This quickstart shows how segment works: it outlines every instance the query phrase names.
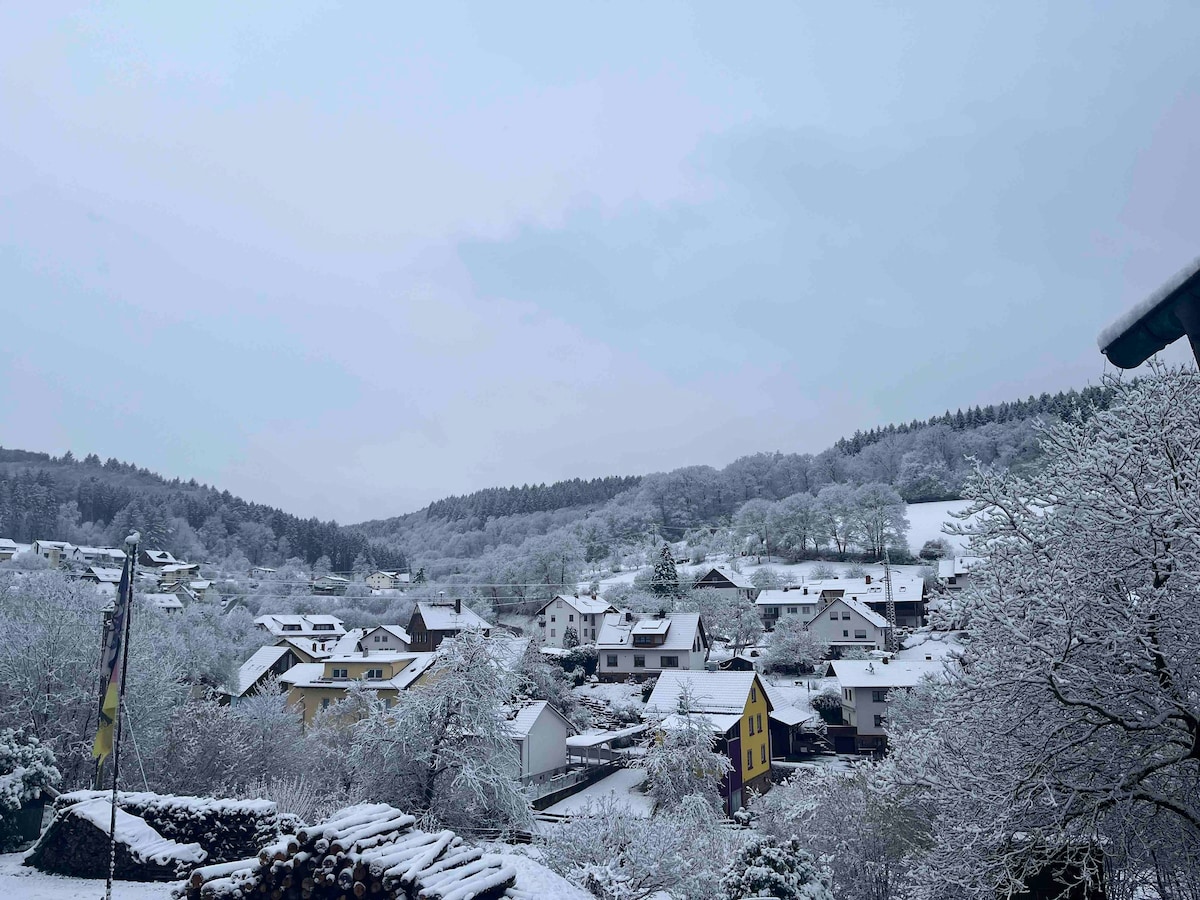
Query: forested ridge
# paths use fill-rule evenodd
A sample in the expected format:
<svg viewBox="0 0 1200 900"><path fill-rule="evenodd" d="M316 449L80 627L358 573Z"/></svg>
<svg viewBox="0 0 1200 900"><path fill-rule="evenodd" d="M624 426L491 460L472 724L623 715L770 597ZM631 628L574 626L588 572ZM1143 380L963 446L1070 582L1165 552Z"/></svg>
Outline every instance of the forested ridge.
<svg viewBox="0 0 1200 900"><path fill-rule="evenodd" d="M79 460L70 451L61 456L0 447L0 535L24 542L47 537L91 544L115 544L134 527L181 557L272 565L294 557L311 564L326 556L333 571L348 571L365 560L375 567L404 567L412 558L443 572L462 571L464 564L507 544L516 549L529 539L569 530L592 561L648 534L679 539L690 529L727 522L747 500L778 501L831 484L888 484L909 502L958 498L971 460L1018 470L1036 466L1040 455L1034 419L1086 416L1109 405L1111 388L1088 388L946 413L931 418L858 432L820 453L761 453L743 457L724 467L694 466L643 476L615 476L489 489L441 499L415 513L349 526L295 516L192 480L168 479L133 464L91 454Z"/></svg>
<svg viewBox="0 0 1200 900"><path fill-rule="evenodd" d="M303 519L271 506L250 502L194 480L168 479L133 464L91 454L79 461L70 450L61 457L0 447L0 536L24 542L40 539L68 540L79 544L118 545L131 530L140 530L148 543L168 549L181 558L193 560L231 560L234 568L299 558L310 564L325 556L334 570L349 570L360 556L373 559L376 565L402 565L404 561L394 550L374 545L364 534L315 518Z"/></svg>

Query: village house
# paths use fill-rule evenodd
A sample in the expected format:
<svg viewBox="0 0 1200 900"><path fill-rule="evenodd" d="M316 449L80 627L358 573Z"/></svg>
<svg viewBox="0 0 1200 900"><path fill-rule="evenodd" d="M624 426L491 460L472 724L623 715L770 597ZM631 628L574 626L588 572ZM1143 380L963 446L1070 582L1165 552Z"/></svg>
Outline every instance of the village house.
<svg viewBox="0 0 1200 900"><path fill-rule="evenodd" d="M832 656L836 658L848 648L857 647L867 651L889 649L890 627L885 617L853 597L843 595L832 599L828 604L820 607L818 613L804 624L804 628L830 647Z"/></svg>
<svg viewBox="0 0 1200 900"><path fill-rule="evenodd" d="M409 573L390 571L375 571L365 577L364 582L373 590L383 590L400 589L409 585L411 577Z"/></svg>
<svg viewBox="0 0 1200 900"><path fill-rule="evenodd" d="M627 612L606 614L597 638L598 660L597 676L602 681L622 681L647 677L674 670L702 671L710 651L709 639L699 613L678 613L641 618Z"/></svg>
<svg viewBox="0 0 1200 900"><path fill-rule="evenodd" d="M90 566L83 574L79 576L81 581L85 581L94 584L108 584L114 586L118 586L122 575L122 569L96 566Z"/></svg>
<svg viewBox="0 0 1200 900"><path fill-rule="evenodd" d="M149 568L160 568L164 566L177 564L179 562L169 551L158 549L140 549L137 561L139 565Z"/></svg>
<svg viewBox="0 0 1200 900"><path fill-rule="evenodd" d="M769 718L773 705L758 675L753 672L694 672L665 672L659 679L646 705L646 714L658 718L657 727L666 730L681 727L684 716L679 712L680 702L685 692L691 697L690 715L700 715L709 720L717 740L715 749L729 757L733 767L723 780L721 792L727 815L731 815L748 802L748 792L764 793L771 785L771 746Z"/></svg>
<svg viewBox="0 0 1200 900"><path fill-rule="evenodd" d="M340 595L344 594L351 583L350 579L334 574L324 574L314 579L312 583L312 589L315 594Z"/></svg>
<svg viewBox="0 0 1200 900"><path fill-rule="evenodd" d="M239 667L235 683L229 691L230 701L235 703L240 699L257 694L263 686L272 676L279 678L295 665L314 662L313 656L292 646L286 641L278 644L261 647Z"/></svg>
<svg viewBox="0 0 1200 900"><path fill-rule="evenodd" d="M959 592L968 586L977 578L976 571L985 561L983 557L977 556L956 556L952 558L938 560L938 576L939 582L943 587L952 592Z"/></svg>
<svg viewBox="0 0 1200 900"><path fill-rule="evenodd" d="M573 596L557 595L538 611L538 621L542 631L542 642L545 647L565 648L568 629L574 632L576 644L595 642L605 614L618 611L611 604L594 594L581 597L577 594Z"/></svg>
<svg viewBox="0 0 1200 900"><path fill-rule="evenodd" d="M59 541L35 540L31 546L31 553L41 557L49 562L52 567L59 567L68 557L72 546L69 542Z"/></svg>
<svg viewBox="0 0 1200 900"><path fill-rule="evenodd" d="M886 618L887 612L886 579L866 575L861 578L839 578L807 580L779 591L764 592L755 603L765 629L772 630L779 618L789 615L811 616L817 611L811 607L820 607L844 596L858 601ZM900 575L893 573L891 577L893 599L896 611L896 623L898 627L917 628L925 624L924 580L919 576Z"/></svg>
<svg viewBox="0 0 1200 900"><path fill-rule="evenodd" d="M508 729L517 745L520 761L520 777L523 784L530 785L543 783L553 776L566 770L567 764L566 739L574 730L569 721L544 699L515 705L508 710Z"/></svg>
<svg viewBox="0 0 1200 900"><path fill-rule="evenodd" d="M192 581L188 582L188 586L193 595L199 600L208 601L217 599L221 596L215 585L211 580L202 579Z"/></svg>
<svg viewBox="0 0 1200 900"><path fill-rule="evenodd" d="M301 709L304 723L309 724L317 713L344 699L349 688L358 682L373 690L388 707L395 703L400 692L407 689L430 668L436 657L431 653L381 653L331 656L321 662L295 665L280 677L280 682L288 687L288 706Z"/></svg>
<svg viewBox="0 0 1200 900"><path fill-rule="evenodd" d="M251 579L270 578L275 575L276 569L263 566L253 566L248 570L248 575Z"/></svg>
<svg viewBox="0 0 1200 900"><path fill-rule="evenodd" d="M706 588L729 592L751 601L755 600L759 592L750 580L743 575L724 565L712 567L706 572L694 580L692 585L694 589Z"/></svg>
<svg viewBox="0 0 1200 900"><path fill-rule="evenodd" d="M182 613L184 606L180 598L174 594L168 593L145 594L147 600L152 606L161 611L169 613Z"/></svg>
<svg viewBox="0 0 1200 900"><path fill-rule="evenodd" d="M911 659L902 661L891 659L885 654L879 654L876 658L866 661L837 660L831 663L831 671L837 678L842 697L842 719L845 724L855 729L855 748L857 752L882 752L887 748L886 725L888 704L893 693L902 690L910 690L928 679L939 677L945 671L942 659Z"/></svg>
<svg viewBox="0 0 1200 900"><path fill-rule="evenodd" d="M85 566L99 566L106 567L123 566L127 555L123 550L112 548L81 546L72 546L66 557L70 562Z"/></svg>
<svg viewBox="0 0 1200 900"><path fill-rule="evenodd" d="M398 625L381 625L366 629L358 642L360 650L368 652L377 651L409 651L411 647L411 640L408 632L402 627Z"/></svg>
<svg viewBox="0 0 1200 900"><path fill-rule="evenodd" d="M257 617L254 621L257 626L267 631L277 638L297 638L327 642L335 641L346 634L343 621L331 615L317 614L298 615L294 614L270 614Z"/></svg>
<svg viewBox="0 0 1200 900"><path fill-rule="evenodd" d="M19 547L13 540L6 538L0 538L0 562L10 560L17 554Z"/></svg>
<svg viewBox="0 0 1200 900"><path fill-rule="evenodd" d="M436 602L418 602L407 627L411 650L415 652L432 652L447 638L468 630L479 630L486 636L490 635L492 626L470 609L462 605L461 599L447 600L442 599Z"/></svg>

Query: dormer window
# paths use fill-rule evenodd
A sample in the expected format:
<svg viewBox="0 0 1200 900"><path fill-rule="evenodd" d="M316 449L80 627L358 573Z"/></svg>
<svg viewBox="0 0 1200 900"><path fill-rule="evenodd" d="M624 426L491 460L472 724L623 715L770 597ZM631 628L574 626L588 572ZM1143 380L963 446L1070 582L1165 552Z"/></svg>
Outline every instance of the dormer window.
<svg viewBox="0 0 1200 900"><path fill-rule="evenodd" d="M289 632L297 632L302 630L300 625L296 624L284 624L282 627L282 631Z"/></svg>
<svg viewBox="0 0 1200 900"><path fill-rule="evenodd" d="M365 674L365 679L381 679L384 677L382 669L368 669Z"/></svg>
<svg viewBox="0 0 1200 900"><path fill-rule="evenodd" d="M318 624L314 624L313 629L315 631L333 631L335 627L331 624L327 623L322 623Z"/></svg>
<svg viewBox="0 0 1200 900"><path fill-rule="evenodd" d="M343 679L348 678L348 668L333 668L331 677L335 679Z"/></svg>

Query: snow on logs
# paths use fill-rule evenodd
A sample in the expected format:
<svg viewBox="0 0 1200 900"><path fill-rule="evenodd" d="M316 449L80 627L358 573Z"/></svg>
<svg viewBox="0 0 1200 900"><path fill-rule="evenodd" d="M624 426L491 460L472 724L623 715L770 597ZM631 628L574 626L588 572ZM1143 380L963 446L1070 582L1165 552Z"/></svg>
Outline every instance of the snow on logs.
<svg viewBox="0 0 1200 900"><path fill-rule="evenodd" d="M355 900L366 897L370 900L496 900L510 896L517 873L500 858L470 846L451 831L427 832L415 828L416 819L386 804L363 804L340 810L327 821L283 837L242 862L196 868L176 895L181 900Z"/></svg>

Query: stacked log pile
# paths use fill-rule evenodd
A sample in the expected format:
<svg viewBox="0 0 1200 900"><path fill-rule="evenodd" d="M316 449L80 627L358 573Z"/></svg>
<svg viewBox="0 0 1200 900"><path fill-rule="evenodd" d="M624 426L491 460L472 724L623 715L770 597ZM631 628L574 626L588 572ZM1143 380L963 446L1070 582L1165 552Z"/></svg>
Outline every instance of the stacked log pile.
<svg viewBox="0 0 1200 900"><path fill-rule="evenodd" d="M209 863L220 863L252 857L261 848L278 839L281 833L281 820L275 804L265 800L236 800L164 795L147 792L118 792L118 809L143 819L163 837L181 843L197 843L205 850ZM112 793L82 790L60 795L55 801L55 810L61 810L80 802L99 798L109 800Z"/></svg>
<svg viewBox="0 0 1200 900"><path fill-rule="evenodd" d="M108 875L110 856L109 826L113 808L108 800L97 797L78 802L57 811L54 820L25 860L26 864L47 872L85 878L102 879ZM182 844L164 837L140 818L118 809L115 834L115 875L118 879L134 881L175 881L207 858L204 850L196 843Z"/></svg>
<svg viewBox="0 0 1200 900"><path fill-rule="evenodd" d="M382 900L497 900L518 895L508 893L515 886L516 872L499 857L467 844L452 831L426 832L415 828L415 819L386 804L363 804L339 811L327 821L283 837L253 857L239 862L195 868L176 897L185 900Z"/></svg>

